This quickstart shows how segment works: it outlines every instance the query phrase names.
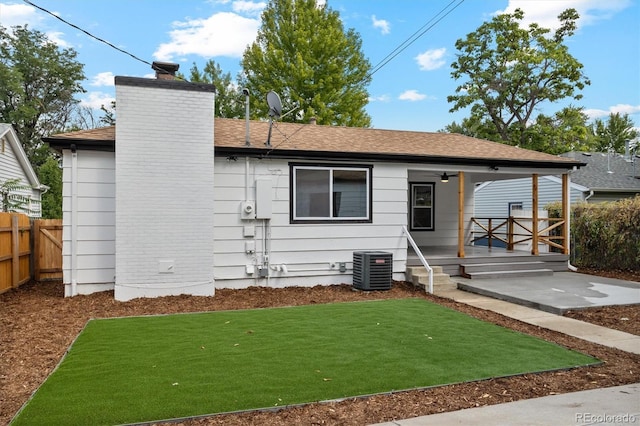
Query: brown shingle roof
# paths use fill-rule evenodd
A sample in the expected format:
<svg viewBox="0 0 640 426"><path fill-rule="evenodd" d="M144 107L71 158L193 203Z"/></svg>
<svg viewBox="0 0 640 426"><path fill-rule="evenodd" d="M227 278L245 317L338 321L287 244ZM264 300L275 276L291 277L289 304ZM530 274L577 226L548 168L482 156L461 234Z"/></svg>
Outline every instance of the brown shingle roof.
<svg viewBox="0 0 640 426"><path fill-rule="evenodd" d="M268 137L269 122L250 121L250 147L245 146L245 121L240 119L215 118L214 135L216 150L228 154L241 154L245 151L267 155L300 155L343 154L347 157L369 157L376 156L384 158L412 159L416 161L441 159L446 162L469 161L509 163L513 162L533 165L537 164L550 166L569 167L583 164L575 160L457 134L388 130L365 128L341 127L279 122L273 124L270 148L265 145ZM55 135L45 140L54 146L62 141L115 141L115 126Z"/></svg>

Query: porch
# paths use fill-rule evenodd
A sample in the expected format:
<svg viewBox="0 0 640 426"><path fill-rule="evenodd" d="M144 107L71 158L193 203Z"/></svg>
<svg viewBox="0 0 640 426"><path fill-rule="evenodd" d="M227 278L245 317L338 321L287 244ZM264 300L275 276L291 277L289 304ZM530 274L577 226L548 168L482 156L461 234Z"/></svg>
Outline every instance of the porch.
<svg viewBox="0 0 640 426"><path fill-rule="evenodd" d="M518 271L522 275L524 271L533 272L538 275L551 272L562 272L568 270L569 254L547 252L534 255L528 250L509 250L505 248L473 245L464 246L465 258L458 257L458 246L418 247L430 266L441 266L444 273L453 276L466 276L475 274L475 278L491 278L493 274L508 270L513 272ZM413 249L409 246L407 256L407 267L422 266L419 257Z"/></svg>

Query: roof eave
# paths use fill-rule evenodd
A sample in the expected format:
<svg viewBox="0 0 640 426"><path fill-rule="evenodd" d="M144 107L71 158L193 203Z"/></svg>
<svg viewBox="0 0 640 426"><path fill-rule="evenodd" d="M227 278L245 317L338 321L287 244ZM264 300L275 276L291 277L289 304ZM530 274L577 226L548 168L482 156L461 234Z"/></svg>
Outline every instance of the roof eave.
<svg viewBox="0 0 640 426"><path fill-rule="evenodd" d="M43 142L48 143L50 147L58 152L62 152L62 150L66 149L75 150L73 149L82 150L90 150L108 152L115 152L115 140L109 140L88 139L74 138L62 138L49 137L43 138Z"/></svg>
<svg viewBox="0 0 640 426"><path fill-rule="evenodd" d="M466 165L476 165L496 167L529 167L545 169L570 169L586 165L583 163L552 162L529 160L519 160L499 158L477 158L446 156L397 154L387 153L364 153L321 151L291 150L279 149L275 151L269 148L249 147L225 147L215 146L215 156L247 156L264 158L268 157L298 159L364 160L381 161L385 162L422 163L436 163Z"/></svg>

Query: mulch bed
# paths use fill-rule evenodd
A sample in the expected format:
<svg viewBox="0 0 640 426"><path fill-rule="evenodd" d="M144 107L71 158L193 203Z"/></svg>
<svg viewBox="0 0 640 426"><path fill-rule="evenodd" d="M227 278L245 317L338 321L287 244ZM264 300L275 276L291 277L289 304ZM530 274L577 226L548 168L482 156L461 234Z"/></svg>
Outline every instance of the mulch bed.
<svg viewBox="0 0 640 426"><path fill-rule="evenodd" d="M62 283L30 283L0 296L0 424L6 424L47 377L89 319L124 316L255 308L391 298L421 297L489 322L532 335L593 356L603 361L602 365L562 371L533 374L359 398L327 403L317 403L271 411L212 416L177 423L183 425L280 425L302 424L361 425L562 393L640 382L640 356L588 342L559 333L517 321L498 314L427 294L405 283L396 282L391 290L378 292L356 292L348 285L320 286L309 288L292 287L280 289L257 287L240 290L217 290L214 297L179 296L116 302L112 291L64 299ZM639 306L601 308L568 313L573 317L640 335Z"/></svg>

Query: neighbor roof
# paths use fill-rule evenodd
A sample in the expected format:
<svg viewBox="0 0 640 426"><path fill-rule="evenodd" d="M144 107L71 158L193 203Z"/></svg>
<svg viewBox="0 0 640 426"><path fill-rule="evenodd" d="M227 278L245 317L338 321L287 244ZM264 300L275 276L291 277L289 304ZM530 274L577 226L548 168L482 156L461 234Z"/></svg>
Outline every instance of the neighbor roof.
<svg viewBox="0 0 640 426"><path fill-rule="evenodd" d="M588 164L579 170L575 171L571 176L571 181L592 190L607 191L623 191L640 192L640 157L635 157L635 166L630 157L628 161L622 155L615 153L610 154L606 153L598 153L569 152L562 155L563 157L575 159Z"/></svg>
<svg viewBox="0 0 640 426"><path fill-rule="evenodd" d="M215 151L217 155L247 155L302 158L365 159L385 161L418 162L436 161L443 163L500 165L571 168L585 164L580 161L457 134L330 126L307 124L275 122L272 127L270 146L266 146L270 122L250 121L250 145L246 146L246 121L238 119L215 118L214 126ZM85 148L94 149L115 144L115 126L55 135L45 139L54 149L69 148L72 143L79 149Z"/></svg>

